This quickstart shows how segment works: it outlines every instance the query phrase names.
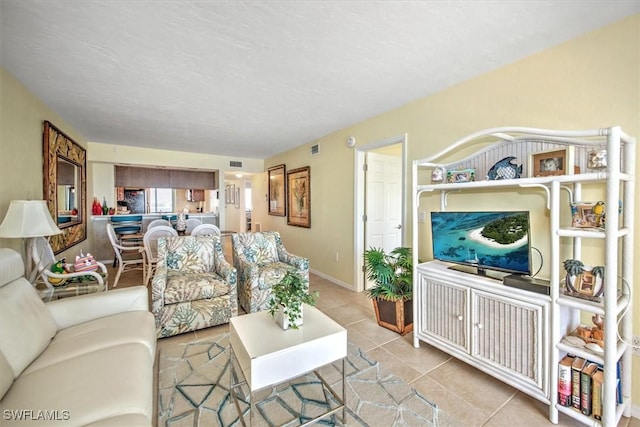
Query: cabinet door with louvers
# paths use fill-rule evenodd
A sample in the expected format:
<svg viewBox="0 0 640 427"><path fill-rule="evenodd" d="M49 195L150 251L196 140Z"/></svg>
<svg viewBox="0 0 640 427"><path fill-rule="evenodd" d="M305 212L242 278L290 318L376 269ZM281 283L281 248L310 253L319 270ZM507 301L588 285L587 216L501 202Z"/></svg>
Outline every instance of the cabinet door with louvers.
<svg viewBox="0 0 640 427"><path fill-rule="evenodd" d="M472 296L471 353L473 357L483 360L489 364L508 369L517 377L539 389L544 389L544 357L543 338L545 306L533 304L479 291L473 289Z"/></svg>
<svg viewBox="0 0 640 427"><path fill-rule="evenodd" d="M441 340L446 340L442 344L468 352L468 330L467 326L468 308L468 298L469 288L445 282L441 280L436 281L419 274L420 280L422 305L424 309L420 311L420 333Z"/></svg>

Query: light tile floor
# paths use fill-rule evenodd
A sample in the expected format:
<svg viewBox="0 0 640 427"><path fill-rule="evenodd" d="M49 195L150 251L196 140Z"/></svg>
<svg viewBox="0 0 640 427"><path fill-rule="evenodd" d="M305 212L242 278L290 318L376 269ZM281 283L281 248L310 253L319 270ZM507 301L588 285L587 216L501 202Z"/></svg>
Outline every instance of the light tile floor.
<svg viewBox="0 0 640 427"><path fill-rule="evenodd" d="M371 301L363 294L350 291L311 273L310 283L311 289L320 291L320 296L317 307L347 329L349 340L396 375L404 380L458 421L460 426L480 426L495 427L516 425L520 427L553 425L548 419L548 409L546 405L429 345L421 343L419 348L413 348L412 333L403 337L377 325ZM185 342L217 335L228 331L228 324L159 340L159 349L171 342ZM141 271L123 273L118 288L140 284L142 280ZM560 413L558 426L582 426L578 422ZM640 427L640 420L633 418L623 418L618 427ZM109 276L114 278L112 270Z"/></svg>

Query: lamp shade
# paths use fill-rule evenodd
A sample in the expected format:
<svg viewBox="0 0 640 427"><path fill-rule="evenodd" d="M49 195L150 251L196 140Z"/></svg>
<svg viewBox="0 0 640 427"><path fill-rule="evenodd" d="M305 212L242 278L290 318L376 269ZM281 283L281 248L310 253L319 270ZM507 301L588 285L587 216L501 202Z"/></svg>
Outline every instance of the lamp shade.
<svg viewBox="0 0 640 427"><path fill-rule="evenodd" d="M62 232L56 225L51 216L44 200L12 200L6 215L0 226L0 237L5 238L24 238L55 235Z"/></svg>

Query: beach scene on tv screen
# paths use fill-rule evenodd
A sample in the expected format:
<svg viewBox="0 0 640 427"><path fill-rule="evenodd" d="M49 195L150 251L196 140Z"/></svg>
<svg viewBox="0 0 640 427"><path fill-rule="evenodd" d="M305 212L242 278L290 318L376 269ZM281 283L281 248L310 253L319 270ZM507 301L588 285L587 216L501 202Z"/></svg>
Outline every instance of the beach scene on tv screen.
<svg viewBox="0 0 640 427"><path fill-rule="evenodd" d="M432 212L431 218L432 226L433 251L435 259L462 264L473 265L483 268L528 273L530 269L529 264L529 218L527 212Z"/></svg>

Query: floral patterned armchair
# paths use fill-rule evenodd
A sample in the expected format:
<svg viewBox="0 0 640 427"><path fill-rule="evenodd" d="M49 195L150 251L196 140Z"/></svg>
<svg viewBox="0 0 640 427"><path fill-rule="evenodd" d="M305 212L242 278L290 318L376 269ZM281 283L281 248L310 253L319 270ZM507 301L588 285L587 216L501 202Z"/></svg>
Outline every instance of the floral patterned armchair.
<svg viewBox="0 0 640 427"><path fill-rule="evenodd" d="M237 270L225 260L220 240L218 236L176 236L158 239L158 257L156 271L152 281L152 311L155 317L157 333L157 337L166 337L229 322L230 318L238 315L237 292Z"/></svg>
<svg viewBox="0 0 640 427"><path fill-rule="evenodd" d="M284 247L279 233L272 231L267 232L239 233L232 235L233 259L234 266L238 273L238 297L240 306L248 313L266 310L271 293L271 287L282 279L287 271L296 271L308 281L309 277L309 263L308 259L288 253Z"/></svg>

